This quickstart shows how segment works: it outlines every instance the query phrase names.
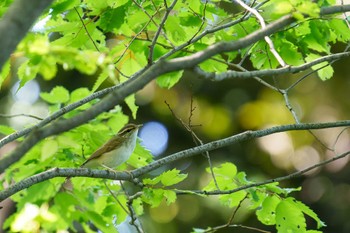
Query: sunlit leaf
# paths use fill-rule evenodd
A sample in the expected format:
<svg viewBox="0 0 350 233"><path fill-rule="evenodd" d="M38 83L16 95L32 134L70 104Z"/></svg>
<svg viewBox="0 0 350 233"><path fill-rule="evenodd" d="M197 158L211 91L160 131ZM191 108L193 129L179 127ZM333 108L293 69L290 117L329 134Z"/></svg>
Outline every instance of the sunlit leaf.
<svg viewBox="0 0 350 233"><path fill-rule="evenodd" d="M165 88L170 88L174 86L180 79L182 77L183 71L177 71L179 72L174 72L162 75L161 76L157 78L157 83L160 87Z"/></svg>
<svg viewBox="0 0 350 233"><path fill-rule="evenodd" d="M56 86L56 87L52 89L50 93L44 93L44 92L40 94L41 98L43 99L49 103L53 104L60 103L65 103L69 101L69 93L64 87L60 86Z"/></svg>

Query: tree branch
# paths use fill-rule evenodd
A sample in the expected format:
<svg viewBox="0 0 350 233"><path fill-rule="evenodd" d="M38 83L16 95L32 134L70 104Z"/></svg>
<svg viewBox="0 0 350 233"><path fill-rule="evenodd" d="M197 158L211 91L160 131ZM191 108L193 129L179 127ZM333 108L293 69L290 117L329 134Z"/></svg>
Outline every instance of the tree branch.
<svg viewBox="0 0 350 233"><path fill-rule="evenodd" d="M262 137L276 133L289 131L300 130L305 130L320 129L341 127L345 127L350 125L350 120L342 121L322 123L303 123L277 126L265 129L253 131L246 131L226 138L215 141L195 147L175 153L153 162L146 166L135 170L130 173L135 177L138 177L145 174L166 164L171 163L180 159L185 159L204 152L213 150L244 141Z"/></svg>
<svg viewBox="0 0 350 233"><path fill-rule="evenodd" d="M109 170L93 170L85 168L53 168L43 172L42 172L22 180L10 186L6 189L0 192L0 202L21 190L25 189L35 184L57 177L83 177L100 178L118 180L125 180L132 181L130 174L127 172L112 172Z"/></svg>
<svg viewBox="0 0 350 233"><path fill-rule="evenodd" d="M16 48L18 44L24 37L28 31L35 21L46 8L50 5L53 0L15 0L0 21L0 44L1 48L0 59L0 71L6 61L7 61L11 54Z"/></svg>
<svg viewBox="0 0 350 233"><path fill-rule="evenodd" d="M263 70L249 71L230 71L219 73L218 74L213 72L209 73L204 71L198 67L194 67L192 70L198 75L203 78L208 79L215 81L221 81L226 79L241 78L250 78L266 76L281 75L281 74L292 73L303 71L313 66L326 61L332 61L340 59L346 57L350 56L350 52L344 52L340 53L334 54L319 58L311 62L298 66L292 66L274 69Z"/></svg>
<svg viewBox="0 0 350 233"><path fill-rule="evenodd" d="M21 190L22 190L40 182L57 177L85 177L100 178L118 180L126 180L134 183L134 179L146 174L166 164L169 164L178 160L188 158L200 154L204 152L213 150L248 140L262 137L276 133L289 131L300 130L322 129L340 127L350 126L350 120L348 121L344 121L321 123L305 123L277 126L265 129L253 131L248 131L215 141L192 148L178 152L153 162L141 168L126 172L112 172L109 170L92 170L85 168L53 168L47 171L43 172L22 180L17 183L10 186L6 189L0 192L0 202ZM269 183L276 182L302 174L310 170L343 157L350 153L349 151L344 154L340 155L298 172L285 177L270 180L259 183L257 186ZM220 191L213 191L212 195L216 194L221 194ZM249 188L254 186L243 186L247 188L241 188L240 190ZM211 192L201 193L204 194L211 194ZM230 192L236 192L236 189L232 191ZM226 193L230 191L222 191Z"/></svg>
<svg viewBox="0 0 350 233"><path fill-rule="evenodd" d="M239 191L248 189L254 187L256 187L272 183L279 182L286 180L292 179L300 176L316 168L321 167L327 164L343 158L350 155L350 151L348 151L321 162L310 166L302 170L292 173L288 175L271 179L246 185L241 186L237 188L230 190L224 190L204 191L200 190L192 191L184 190L182 191L180 190L176 192L178 195L181 194L195 193L201 195L218 195L231 194Z"/></svg>
<svg viewBox="0 0 350 233"><path fill-rule="evenodd" d="M255 15L255 16L258 20L262 28L266 28L266 24L263 18L259 12L253 8L250 7L240 0L233 0L236 2L248 11ZM273 42L268 36L265 36L264 38L266 42L269 46L271 52L282 67L285 67L286 65L286 64L283 59L278 53L275 49Z"/></svg>

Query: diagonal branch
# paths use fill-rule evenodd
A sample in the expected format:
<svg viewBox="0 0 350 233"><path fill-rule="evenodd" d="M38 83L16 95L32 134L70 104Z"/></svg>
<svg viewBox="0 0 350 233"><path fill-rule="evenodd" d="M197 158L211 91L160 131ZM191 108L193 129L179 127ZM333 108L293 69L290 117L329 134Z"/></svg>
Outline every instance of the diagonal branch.
<svg viewBox="0 0 350 233"><path fill-rule="evenodd" d="M169 15L175 6L177 2L177 0L174 0L172 4L168 7L166 6L166 11L163 17L159 26L158 25L158 30L157 30L150 46L148 47L150 48L149 51L148 59L148 64L152 64L153 62L154 48L162 31L166 21L167 20ZM165 3L166 4L166 1L164 1Z"/></svg>
<svg viewBox="0 0 350 233"><path fill-rule="evenodd" d="M322 57L314 60L314 61L297 66L290 66L281 68L273 69L262 70L250 71L232 71L223 72L218 74L213 72L206 72L199 68L200 67L195 67L191 70L201 77L215 81L221 81L226 79L241 78L250 78L266 76L279 75L289 73L296 73L305 70L323 62L326 62L338 60L342 58L350 56L350 52L341 52L343 53L338 53Z"/></svg>
<svg viewBox="0 0 350 233"><path fill-rule="evenodd" d="M303 169L285 176L275 178L263 181L249 184L230 190L226 190L224 191L220 190L208 191L200 191L202 190L194 191L177 191L177 194L187 194L192 192L193 193L207 195L215 195L230 194L243 190L268 184L292 179L300 176L312 170L330 163L336 161L336 160L344 158L350 155L350 151L347 151L343 153L335 156L331 158L315 164Z"/></svg>
<svg viewBox="0 0 350 233"><path fill-rule="evenodd" d="M116 180L124 180L132 182L137 178L150 172L164 165L169 164L181 159L185 159L202 153L245 141L262 137L276 133L289 131L300 130L320 129L342 127L350 126L350 120L346 121L342 121L322 123L305 123L285 125L277 126L265 129L253 131L247 131L222 139L208 143L192 148L178 152L153 162L141 168L139 168L129 172L113 172L109 170L93 170L85 168L53 168L49 170L32 176L10 186L7 189L0 191L0 202L14 194L37 183L57 177L85 177L100 178ZM221 194L224 192L236 192L240 190L265 184L292 178L304 173L315 168L346 156L350 153L349 151L313 166L287 176L258 183L252 184L254 186L244 186L237 190L204 192L201 194L214 195Z"/></svg>

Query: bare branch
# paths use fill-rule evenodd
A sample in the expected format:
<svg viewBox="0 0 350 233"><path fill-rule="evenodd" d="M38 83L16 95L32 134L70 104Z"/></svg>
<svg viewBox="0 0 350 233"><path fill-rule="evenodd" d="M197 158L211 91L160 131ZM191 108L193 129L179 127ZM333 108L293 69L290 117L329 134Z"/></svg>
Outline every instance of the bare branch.
<svg viewBox="0 0 350 233"><path fill-rule="evenodd" d="M139 168L129 172L112 172L109 170L93 170L85 168L53 168L49 170L32 176L12 185L6 189L0 192L0 202L19 191L46 180L58 177L85 177L100 178L116 180L124 180L137 183L137 178L166 164L169 164L175 161L191 157L202 153L220 148L233 144L248 140L262 137L276 133L297 130L323 129L327 128L346 127L350 126L350 120L348 121L342 121L322 123L295 124L278 126L260 130L252 131L246 131L232 136L178 152L153 162L141 168ZM199 191L197 193L209 195L228 194L252 187L254 187L269 183L277 182L299 176L313 169L347 156L350 152L350 151L297 172L284 177L277 178L254 184L245 186L229 191L213 191L209 192ZM179 194L183 194L182 192L178 192Z"/></svg>
<svg viewBox="0 0 350 233"><path fill-rule="evenodd" d="M159 37L159 36L163 30L164 25L168 17L172 10L175 6L177 2L177 0L174 0L170 6L171 7L166 6L166 11L159 26L158 25L158 30L157 30L155 35L149 48L150 48L149 53L148 60L148 64L152 64L153 62L153 58L154 48ZM164 1L164 4L166 4L166 1Z"/></svg>
<svg viewBox="0 0 350 233"><path fill-rule="evenodd" d="M349 56L350 56L350 52L341 52L343 53L331 54L333 55L324 56L313 61L299 66L292 66L274 69L265 70L249 71L239 72L241 71L229 71L217 74L213 72L211 73L204 71L198 67L194 67L192 70L196 73L201 77L215 81L221 81L226 79L241 78L250 78L266 76L279 75L289 73L294 73L298 72L303 71L313 66L321 63L327 61L332 61Z"/></svg>
<svg viewBox="0 0 350 233"><path fill-rule="evenodd" d="M348 121L342 121L323 123L304 123L287 125L277 126L265 129L253 131L247 131L222 139L192 148L179 152L173 154L153 162L146 166L135 170L131 172L134 177L138 177L162 166L178 160L188 158L206 151L209 151L224 147L229 145L241 142L266 136L272 134L280 132L292 131L297 130L303 130L320 129L340 127L345 127L350 125L350 120Z"/></svg>
<svg viewBox="0 0 350 233"><path fill-rule="evenodd" d="M194 107L193 109L193 97L191 97L190 112L190 114L188 120L188 124L187 124L180 118L176 116L176 115L169 104L165 101L165 103L168 107L170 111L175 118L191 135L194 142L196 146L200 145L204 145L202 141L196 134L192 129L192 125L191 120L192 120L193 112L195 109ZM206 151L202 154L207 158L211 174L215 185L218 190L220 189L217 182L213 168L210 156L208 151Z"/></svg>
<svg viewBox="0 0 350 233"><path fill-rule="evenodd" d="M149 17L151 17L151 18L143 27L136 35L132 37L128 44L126 46L124 50L119 57L115 62L115 64L119 63L120 61L124 56L132 44L134 40L136 40L139 35L144 31L151 22L153 19L153 18L156 14L156 13Z"/></svg>
<svg viewBox="0 0 350 233"><path fill-rule="evenodd" d="M300 176L312 170L330 163L343 158L350 155L350 151L348 151L321 162L308 167L302 170L292 173L288 175L276 178L250 184L239 187L231 190L227 190L223 191L222 190L210 191L200 191L202 190L194 191L177 191L177 194L187 194L192 192L193 193L204 195L215 195L230 194L243 190L249 189L249 188L261 186L267 184L284 181L285 180L289 180Z"/></svg>
<svg viewBox="0 0 350 233"><path fill-rule="evenodd" d="M22 117L26 117L33 118L37 120L43 120L43 119L37 116L29 114L16 114L10 115L4 114L0 114L0 118L7 118Z"/></svg>
<svg viewBox="0 0 350 233"><path fill-rule="evenodd" d="M53 168L46 171L32 176L10 186L7 189L0 191L0 202L9 197L15 193L19 191L27 188L35 184L57 177L84 177L101 178L117 180L126 180L133 181L128 172L112 172L108 170L94 170L83 168Z"/></svg>
<svg viewBox="0 0 350 233"><path fill-rule="evenodd" d="M169 164L175 161L186 158L233 144L248 140L262 137L276 133L297 130L323 129L327 128L344 127L350 126L350 121L337 121L339 122L316 123L302 124L304 123L297 124L285 125L273 127L261 130L251 131L246 131L242 133L234 135L230 137L215 141L175 153L166 157L153 162L148 165L129 172L112 172L109 170L93 170L85 168L53 168L49 170L32 176L10 186L7 189L0 191L0 202L14 194L37 183L57 177L83 177L100 178L116 180L124 180L137 183L135 179L166 164ZM317 164L316 164L305 169L291 174L287 176L277 178L244 186L243 186L233 190L223 191L218 190L209 192L205 191L194 191L199 194L212 195L227 194L254 187L293 178L301 175L311 170L344 157L350 154L350 151L349 151ZM178 194L187 194L188 192L177 191Z"/></svg>

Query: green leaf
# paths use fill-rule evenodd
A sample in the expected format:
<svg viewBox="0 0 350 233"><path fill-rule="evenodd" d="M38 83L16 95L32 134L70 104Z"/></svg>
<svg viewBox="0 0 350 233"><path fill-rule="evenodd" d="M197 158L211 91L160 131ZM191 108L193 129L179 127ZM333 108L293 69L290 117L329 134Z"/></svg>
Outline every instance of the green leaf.
<svg viewBox="0 0 350 233"><path fill-rule="evenodd" d="M53 156L58 150L58 144L56 140L48 139L44 141L41 150L41 160L43 161Z"/></svg>
<svg viewBox="0 0 350 233"><path fill-rule="evenodd" d="M92 210L90 211L86 211L84 212L86 216L97 228L103 232L111 232L115 231L115 227L114 226L110 221L105 221L108 219L103 218L103 216L99 214Z"/></svg>
<svg viewBox="0 0 350 233"><path fill-rule="evenodd" d="M172 169L172 170L164 172L160 175L161 179L161 183L166 186L170 186L178 183L182 181L187 178L187 174L180 174L180 171L176 169Z"/></svg>
<svg viewBox="0 0 350 233"><path fill-rule="evenodd" d="M108 5L107 1L101 1L89 0L85 0L85 2L90 9L94 9L95 11L94 10L93 14L97 14L102 10L103 10L108 7Z"/></svg>
<svg viewBox="0 0 350 233"><path fill-rule="evenodd" d="M319 70L317 72L318 76L319 74L320 79L324 81L330 79L333 75L334 71L332 67L330 66L328 62L323 62L313 66L312 67L313 70L318 70L316 69L323 68ZM308 62L310 62L321 57L320 55L314 54L310 54L304 59ZM329 66L326 66L327 65ZM323 67L324 66L326 67Z"/></svg>
<svg viewBox="0 0 350 233"><path fill-rule="evenodd" d="M108 221L112 222L116 217L116 224L120 224L124 221L125 221L128 216L124 209L127 209L127 201L128 201L124 195L119 195L117 196L118 202L113 198L111 197L110 193L105 194L109 197L108 199L107 206L103 209L102 214L104 216L109 219ZM123 209L122 207L123 205Z"/></svg>
<svg viewBox="0 0 350 233"><path fill-rule="evenodd" d="M66 0L62 1L55 1L51 8L52 10L51 14L54 16L59 14L65 11L66 10L73 8L73 7L78 5L81 2L78 0Z"/></svg>
<svg viewBox="0 0 350 233"><path fill-rule="evenodd" d="M185 42L185 41L188 36L187 32L184 29L181 25L179 17L176 16L176 15L172 15L168 17L165 24L165 29L171 37L172 40L179 44Z"/></svg>
<svg viewBox="0 0 350 233"><path fill-rule="evenodd" d="M116 106L114 110L110 112L110 116L108 117L107 124L106 124L113 132L117 132L125 125L129 122L129 117L122 113L121 108L118 106Z"/></svg>
<svg viewBox="0 0 350 233"><path fill-rule="evenodd" d="M29 60L27 60L23 62L18 69L18 75L20 82L20 84L19 89L24 86L27 82L35 78L39 70L39 66L31 64Z"/></svg>
<svg viewBox="0 0 350 233"><path fill-rule="evenodd" d="M322 21L311 21L310 20L309 25L311 32L312 33L305 35L302 40L304 44L305 43L306 43L308 48L314 50L318 52L324 52L328 54L330 53L330 46L328 43L330 36L330 28L328 27L328 23L326 23Z"/></svg>
<svg viewBox="0 0 350 233"><path fill-rule="evenodd" d="M45 80L50 80L54 78L57 73L57 70L56 61L53 56L45 56L45 59L42 59L39 65L39 69L38 72L42 75Z"/></svg>
<svg viewBox="0 0 350 233"><path fill-rule="evenodd" d="M23 206L27 203L39 203L52 197L57 194L56 193L56 189L49 180L42 182L29 187L27 190L27 194L21 197L17 207L19 208L23 208Z"/></svg>
<svg viewBox="0 0 350 233"><path fill-rule="evenodd" d="M141 147L140 140L137 144L133 153L129 159L127 163L136 168L139 168L147 165L151 162L153 161L153 157L150 151L145 148L142 145Z"/></svg>
<svg viewBox="0 0 350 233"><path fill-rule="evenodd" d="M278 232L284 233L285 232L305 232L306 230L306 224L305 219L303 213L299 208L293 201L293 198L286 198L288 199L281 200L278 204L276 208L276 225Z"/></svg>
<svg viewBox="0 0 350 233"><path fill-rule="evenodd" d="M113 8L115 9L110 8L104 12L101 16L100 22L99 26L106 32L110 32L114 30L116 28L120 28L120 26L124 23L126 14L124 14L128 11L122 6L121 7Z"/></svg>
<svg viewBox="0 0 350 233"><path fill-rule="evenodd" d="M285 62L289 65L296 66L300 65L304 63L302 54L298 52L298 47L294 44L288 41L284 40L283 40L281 44L279 46L278 51L281 56ZM277 48L277 44L276 42L275 45Z"/></svg>
<svg viewBox="0 0 350 233"><path fill-rule="evenodd" d="M251 54L250 59L253 64L254 67L258 69L271 69L276 68L279 64L275 57L274 56L270 51L268 44L264 41L260 41L254 46L253 47L249 53Z"/></svg>
<svg viewBox="0 0 350 233"><path fill-rule="evenodd" d="M294 204L304 213L311 217L312 218L317 222L317 228L325 227L327 225L319 219L316 213L303 203L299 201L293 199Z"/></svg>
<svg viewBox="0 0 350 233"><path fill-rule="evenodd" d="M147 178L143 179L143 184L148 185L155 185L159 183L161 179L161 177L159 176L156 177L151 179L152 178Z"/></svg>
<svg viewBox="0 0 350 233"><path fill-rule="evenodd" d="M214 167L213 169L216 176L222 176L224 177L233 179L236 176L237 172L237 168L234 164L227 162L222 164L218 167ZM206 168L206 170L209 174L210 173L210 169L208 168Z"/></svg>
<svg viewBox="0 0 350 233"><path fill-rule="evenodd" d="M110 72L106 69L102 71L99 75L95 83L94 84L93 89L92 87L92 92L95 92L101 85L105 80L109 78Z"/></svg>
<svg viewBox="0 0 350 233"><path fill-rule="evenodd" d="M182 181L186 178L187 178L187 174L180 174L180 171L176 169L171 169L173 170L163 172L162 174L155 178L151 179L147 178L142 180L144 184L154 185L158 184L160 182L165 186L170 186L178 183Z"/></svg>
<svg viewBox="0 0 350 233"><path fill-rule="evenodd" d="M207 60L203 62L199 65L204 71L211 72L222 72L227 71L228 67L228 65L227 64L216 61L211 60Z"/></svg>
<svg viewBox="0 0 350 233"><path fill-rule="evenodd" d="M92 93L86 88L82 87L82 88L75 89L75 90L71 92L70 97L69 104L76 102L90 95ZM84 109L85 109L91 105L92 104L86 103L79 108ZM84 108L81 107L84 106Z"/></svg>
<svg viewBox="0 0 350 233"><path fill-rule="evenodd" d="M169 205L175 202L177 198L175 191L169 190L164 190L164 197L166 198L166 202L168 206Z"/></svg>
<svg viewBox="0 0 350 233"><path fill-rule="evenodd" d="M296 7L296 10L311 17L315 18L319 17L320 9L316 3L309 1L300 1L300 2L296 4L294 3L294 7ZM293 1L291 1L292 2L293 4Z"/></svg>
<svg viewBox="0 0 350 233"><path fill-rule="evenodd" d="M222 164L218 167L214 167L213 169L215 176L217 185L218 185L221 190L231 190L237 188L237 182L235 181L237 173L237 169L235 165L227 162L227 163ZM203 190L210 191L217 190L217 187L214 181L215 180L211 180L208 185L203 188ZM206 168L207 173L211 173L210 168Z"/></svg>
<svg viewBox="0 0 350 233"><path fill-rule="evenodd" d="M16 131L12 128L8 126L4 125L0 125L0 132L1 134L8 135L14 132Z"/></svg>
<svg viewBox="0 0 350 233"><path fill-rule="evenodd" d="M142 198L140 197L135 199L134 199L132 203L132 206L135 212L138 216L142 215L144 212L143 204L142 202Z"/></svg>
<svg viewBox="0 0 350 233"><path fill-rule="evenodd" d="M53 88L50 93L46 93L44 92L40 94L41 98L47 102L52 104L56 104L65 103L69 101L69 93L64 87L60 86L57 86Z"/></svg>
<svg viewBox="0 0 350 233"><path fill-rule="evenodd" d="M273 20L279 18L284 15L289 14L293 9L293 7L290 1L286 0L271 0L273 1L269 1L267 5L266 3L263 8L263 12L264 12L263 16L268 17L268 18Z"/></svg>
<svg viewBox="0 0 350 233"><path fill-rule="evenodd" d="M117 7L124 5L130 1L128 0L117 0L119 1L111 0L107 0L107 2L109 6L114 8Z"/></svg>
<svg viewBox="0 0 350 233"><path fill-rule="evenodd" d="M158 189L144 188L143 191L142 197L141 197L143 202L150 204L152 208L156 207L160 205L164 197L164 190L162 189Z"/></svg>
<svg viewBox="0 0 350 233"><path fill-rule="evenodd" d="M259 221L266 225L275 225L276 223L276 208L279 203L280 203L281 199L274 195L270 195L272 196L267 196L262 203L262 204L261 208L256 211L256 214Z"/></svg>
<svg viewBox="0 0 350 233"><path fill-rule="evenodd" d="M181 71L173 72L162 75L158 77L156 81L159 86L163 88L167 88L169 89L175 85L180 79L182 77L183 71L182 69Z"/></svg>
<svg viewBox="0 0 350 233"><path fill-rule="evenodd" d="M221 195L219 198L220 202L224 205L229 207L230 208L237 207L242 200L246 197L246 191L242 190L241 191L235 192L231 194L229 194Z"/></svg>
<svg viewBox="0 0 350 233"><path fill-rule="evenodd" d="M272 183L261 186L265 188L267 192L272 192L278 194L282 194L287 195L291 193L291 192L300 191L301 189L301 187L295 188L282 188L278 186L280 184L277 182Z"/></svg>
<svg viewBox="0 0 350 233"><path fill-rule="evenodd" d="M348 27L344 21L345 20L338 19L334 19L329 21L329 25L332 31L334 31L335 34L338 40L347 43L350 39L350 31Z"/></svg>
<svg viewBox="0 0 350 233"><path fill-rule="evenodd" d="M135 96L134 94L129 96L125 99L125 101L127 105L131 111L133 119L136 119L136 115L137 113L138 107L135 103Z"/></svg>
<svg viewBox="0 0 350 233"><path fill-rule="evenodd" d="M9 59L4 65L1 71L0 76L0 90L2 85L2 84L6 79L8 76L10 72L10 66L11 68L10 64L11 64L9 61Z"/></svg>
<svg viewBox="0 0 350 233"><path fill-rule="evenodd" d="M120 69L123 74L127 76L131 76L132 75L141 69L142 69L143 66L140 64L139 60L136 59L136 55L132 52L129 52L128 57L124 58L124 60L122 59L123 62L122 63Z"/></svg>

